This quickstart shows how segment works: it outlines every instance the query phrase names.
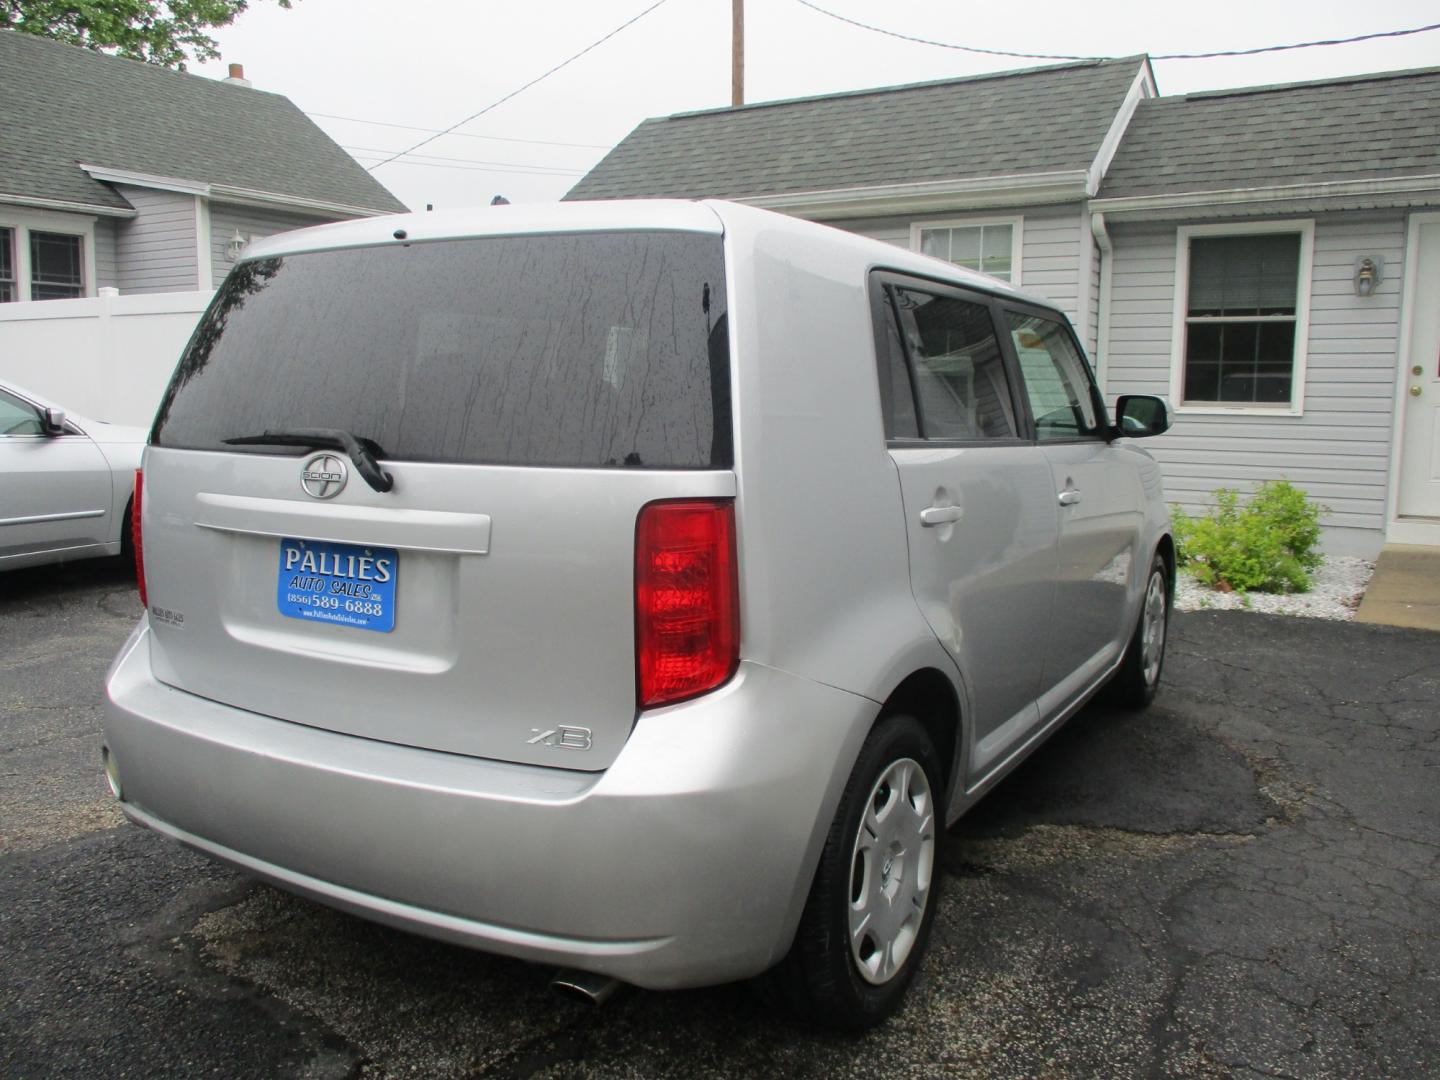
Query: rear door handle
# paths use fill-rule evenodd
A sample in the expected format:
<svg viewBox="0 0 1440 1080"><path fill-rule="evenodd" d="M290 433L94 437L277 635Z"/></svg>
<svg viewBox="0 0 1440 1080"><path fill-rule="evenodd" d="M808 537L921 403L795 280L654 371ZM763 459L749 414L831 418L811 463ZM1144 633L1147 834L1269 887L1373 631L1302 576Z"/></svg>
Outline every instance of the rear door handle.
<svg viewBox="0 0 1440 1080"><path fill-rule="evenodd" d="M1067 506L1075 505L1081 502L1081 492L1075 488L1068 488L1058 493L1058 500L1060 505Z"/></svg>
<svg viewBox="0 0 1440 1080"><path fill-rule="evenodd" d="M919 515L922 526L931 527L943 524L958 522L963 518L963 508L956 506L930 506L920 511Z"/></svg>

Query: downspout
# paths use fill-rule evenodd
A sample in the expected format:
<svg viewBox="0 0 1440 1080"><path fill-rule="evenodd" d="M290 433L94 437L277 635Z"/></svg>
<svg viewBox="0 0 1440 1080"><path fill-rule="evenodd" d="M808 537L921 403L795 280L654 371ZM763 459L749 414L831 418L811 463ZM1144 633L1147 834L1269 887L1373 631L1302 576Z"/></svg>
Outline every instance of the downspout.
<svg viewBox="0 0 1440 1080"><path fill-rule="evenodd" d="M1100 278L1098 304L1097 347L1097 376L1102 394L1110 400L1108 382L1113 274L1113 244L1107 230L1104 213L1091 213L1091 230L1100 253Z"/></svg>

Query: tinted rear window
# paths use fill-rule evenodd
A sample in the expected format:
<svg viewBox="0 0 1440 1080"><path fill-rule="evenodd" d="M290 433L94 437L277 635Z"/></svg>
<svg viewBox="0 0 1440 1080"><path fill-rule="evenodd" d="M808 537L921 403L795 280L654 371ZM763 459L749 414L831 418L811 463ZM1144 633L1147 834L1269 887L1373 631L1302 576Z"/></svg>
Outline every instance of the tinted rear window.
<svg viewBox="0 0 1440 1080"><path fill-rule="evenodd" d="M294 428L339 428L373 441L390 460L583 467L726 468L732 464L723 249L719 236L634 232L484 238L308 253L241 263L228 277L195 333L158 412L153 441L165 447L276 454L285 448L228 446L225 439Z"/></svg>

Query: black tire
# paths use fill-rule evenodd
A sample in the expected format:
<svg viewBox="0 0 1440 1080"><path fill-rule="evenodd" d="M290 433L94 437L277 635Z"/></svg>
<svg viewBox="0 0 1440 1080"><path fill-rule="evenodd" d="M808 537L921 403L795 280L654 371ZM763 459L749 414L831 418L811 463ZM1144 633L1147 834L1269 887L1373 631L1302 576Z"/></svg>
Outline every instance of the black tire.
<svg viewBox="0 0 1440 1080"><path fill-rule="evenodd" d="M891 715L879 721L862 747L829 830L794 943L782 963L762 978L761 995L802 1019L829 1027L860 1031L880 1023L896 1011L923 958L937 906L941 847L944 836L944 772L932 740L921 724L911 716ZM874 884L881 889L895 885L893 912L910 914L895 940L909 942L891 974L873 946L867 960L878 969L865 976L856 953L864 952L865 936L853 950L849 922L856 894ZM869 853L858 851L861 825L875 797L886 801L871 821L881 825L882 836ZM899 851L887 827L903 825L905 837L927 836L916 801L924 803L929 818L928 838ZM904 792L892 786L877 787L882 779L902 776L907 762L920 767L909 775L923 774L925 793L913 778ZM879 851L883 840L887 844L883 866ZM923 885L923 900L912 895ZM891 799L906 799L908 809ZM858 866L864 882L856 881ZM885 955L899 955L901 947Z"/></svg>
<svg viewBox="0 0 1440 1080"><path fill-rule="evenodd" d="M1166 645L1168 640L1168 624L1173 602L1169 569L1163 557L1157 553L1151 564L1137 621L1122 662L1107 688L1107 697L1111 702L1124 708L1143 709L1151 703L1158 689L1163 669ZM1153 619L1152 604L1155 590L1159 590L1158 657L1147 654L1157 627Z"/></svg>

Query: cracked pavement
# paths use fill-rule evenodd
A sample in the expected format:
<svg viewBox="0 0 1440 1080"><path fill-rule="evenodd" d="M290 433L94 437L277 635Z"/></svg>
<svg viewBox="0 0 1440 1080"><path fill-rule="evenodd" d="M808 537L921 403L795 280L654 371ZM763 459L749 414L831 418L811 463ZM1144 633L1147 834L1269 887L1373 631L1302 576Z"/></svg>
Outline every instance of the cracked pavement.
<svg viewBox="0 0 1440 1080"><path fill-rule="evenodd" d="M1163 691L1146 714L1087 708L950 832L932 949L905 1010L885 1027L860 1038L813 1032L772 1016L741 986L660 995L630 990L596 1011L550 995L547 970L410 937L264 887L121 821L99 767L100 678L140 609L123 567L83 564L61 570L0 575L0 1076L88 1076L722 1076L781 1073L792 1077L947 1076L1421 1076L1440 1070L1440 634L1227 612L1176 615Z"/></svg>

